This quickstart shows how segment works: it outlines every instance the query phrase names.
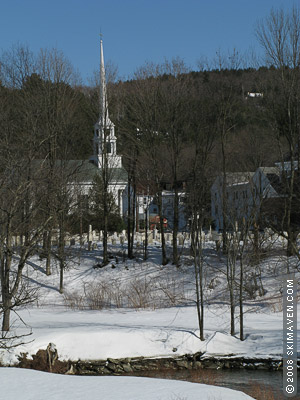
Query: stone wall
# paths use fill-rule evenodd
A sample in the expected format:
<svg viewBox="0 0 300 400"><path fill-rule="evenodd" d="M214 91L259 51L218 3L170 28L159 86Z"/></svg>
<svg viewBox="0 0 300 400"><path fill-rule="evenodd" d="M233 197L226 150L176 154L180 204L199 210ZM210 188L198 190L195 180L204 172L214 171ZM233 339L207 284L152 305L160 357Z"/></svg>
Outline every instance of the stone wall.
<svg viewBox="0 0 300 400"><path fill-rule="evenodd" d="M247 358L231 356L219 358L206 358L203 353L187 354L188 355L160 358L150 358L140 357L115 359L111 358L104 360L93 360L61 361L59 358L59 353L55 353L57 357L53 363L51 370L56 373L80 375L135 375L144 372L157 372L164 371L197 370L201 369L214 370L225 369L266 370L273 371L282 370L282 359ZM47 350L39 350L32 358L28 358L26 353L22 353L19 357L18 367L49 371L49 363ZM300 358L298 361L298 368L300 368Z"/></svg>
<svg viewBox="0 0 300 400"><path fill-rule="evenodd" d="M116 375L133 374L137 372L148 371L171 370L186 370L209 369L236 369L259 370L277 370L282 369L282 360L261 359L227 358L205 358L199 353L194 355L186 355L181 357L171 358L161 358L157 359L138 357L140 358L130 358L116 359L108 358L107 360L91 361L80 361L73 363L70 368L69 373L81 375Z"/></svg>

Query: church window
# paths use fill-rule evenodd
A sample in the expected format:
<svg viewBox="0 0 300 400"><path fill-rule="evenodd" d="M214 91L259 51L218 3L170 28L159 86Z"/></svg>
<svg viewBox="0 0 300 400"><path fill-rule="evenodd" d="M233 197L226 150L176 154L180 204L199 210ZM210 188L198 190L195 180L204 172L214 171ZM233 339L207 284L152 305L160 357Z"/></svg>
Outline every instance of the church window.
<svg viewBox="0 0 300 400"><path fill-rule="evenodd" d="M105 135L105 138L108 140L110 137L110 129L106 128L104 131Z"/></svg>
<svg viewBox="0 0 300 400"><path fill-rule="evenodd" d="M120 212L121 207L121 203L122 191L120 188L118 191L118 206Z"/></svg>
<svg viewBox="0 0 300 400"><path fill-rule="evenodd" d="M106 150L107 154L110 154L111 152L111 144L112 143L108 142L106 144Z"/></svg>

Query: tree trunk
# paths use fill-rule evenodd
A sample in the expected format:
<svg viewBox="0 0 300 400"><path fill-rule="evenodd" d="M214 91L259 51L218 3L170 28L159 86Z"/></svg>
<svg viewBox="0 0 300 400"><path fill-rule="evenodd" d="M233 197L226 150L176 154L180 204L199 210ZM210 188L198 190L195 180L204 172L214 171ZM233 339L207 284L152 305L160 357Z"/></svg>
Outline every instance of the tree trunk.
<svg viewBox="0 0 300 400"><path fill-rule="evenodd" d="M128 206L127 225L127 244L128 258L131 259L132 259L131 248L131 210L132 212L131 203L131 179L129 175L128 176L128 183L127 200Z"/></svg>
<svg viewBox="0 0 300 400"><path fill-rule="evenodd" d="M173 264L177 266L178 266L179 262L178 254L177 237L178 233L179 213L178 207L179 205L179 201L178 188L177 183L175 183L174 194L174 205L173 224Z"/></svg>
<svg viewBox="0 0 300 400"><path fill-rule="evenodd" d="M2 331L10 331L10 314L12 305L11 301L12 297L10 289L10 284L11 264L12 260L11 245L10 222L7 227L6 247L3 242L1 250L1 286L2 296L3 310Z"/></svg>
<svg viewBox="0 0 300 400"><path fill-rule="evenodd" d="M148 208L146 208L145 215L145 236L144 253L144 260L147 260L148 258Z"/></svg>
<svg viewBox="0 0 300 400"><path fill-rule="evenodd" d="M195 280L196 288L196 302L198 322L200 335L200 340L204 342L204 315L203 292L203 261L202 256L203 256L202 252L203 250L202 245L201 228L200 230L197 218L197 211L193 217L192 227L191 231L192 239L192 249L194 261Z"/></svg>
<svg viewBox="0 0 300 400"><path fill-rule="evenodd" d="M129 176L128 183L128 192L127 196L128 202L128 206L127 227L127 232L128 246L127 244L128 257L129 259L133 259L133 251L134 239L135 221L136 195L136 186L135 181L133 176Z"/></svg>
<svg viewBox="0 0 300 400"><path fill-rule="evenodd" d="M58 246L59 246L58 250L60 269L60 281L59 292L62 294L64 290L63 286L63 282L65 265L65 247L64 249L65 241L65 229L64 222L65 224L64 217L64 212L62 212L60 216L60 225L59 230L60 228L59 237L59 242Z"/></svg>
<svg viewBox="0 0 300 400"><path fill-rule="evenodd" d="M234 301L233 288L231 288L230 291L230 316L231 320L230 325L230 330L231 336L234 336L235 334L235 320L234 322L235 314L235 308Z"/></svg>
<svg viewBox="0 0 300 400"><path fill-rule="evenodd" d="M294 256L298 253L296 252L297 246L297 241L298 231L295 231L290 227L288 231L287 232L288 236L287 243L287 257ZM289 273L289 271L286 272Z"/></svg>
<svg viewBox="0 0 300 400"><path fill-rule="evenodd" d="M161 235L162 253L162 265L167 265L168 263L168 261L166 253L166 246L164 232L164 224L163 220L164 220L162 212L162 194L161 190L159 190L158 195L158 207L159 211L160 227Z"/></svg>
<svg viewBox="0 0 300 400"><path fill-rule="evenodd" d="M43 242L42 247L44 252L46 252L47 246L47 233L46 229L43 233Z"/></svg>
<svg viewBox="0 0 300 400"><path fill-rule="evenodd" d="M52 231L51 229L47 231L46 249L46 274L47 276L51 275L51 243Z"/></svg>
<svg viewBox="0 0 300 400"><path fill-rule="evenodd" d="M222 130L221 140L222 162L222 173L223 177L222 194L222 212L223 222L222 241L223 243L222 248L223 254L227 254L228 250L227 225L228 212L227 205L228 207L227 200L227 178L226 157L226 132L224 132L224 126Z"/></svg>
<svg viewBox="0 0 300 400"><path fill-rule="evenodd" d="M234 322L235 314L235 306L234 285L235 267L236 257L235 250L233 249L228 249L227 264L227 279L229 292L230 310L230 326L231 326L230 330L232 337L235 333L235 320Z"/></svg>
<svg viewBox="0 0 300 400"><path fill-rule="evenodd" d="M109 211L108 206L108 186L109 182L108 171L108 167L106 153L103 155L105 156L105 160L103 169L103 173L102 177L103 181L103 187L104 191L103 196L103 220L104 218L103 225L103 265L107 265L109 261L108 260L108 250L107 246L108 230L108 215ZM106 150L106 145L105 148Z"/></svg>
<svg viewBox="0 0 300 400"><path fill-rule="evenodd" d="M131 247L130 253L132 258L133 258L133 253L134 240L135 230L136 212L136 185L135 174L133 177L133 190L132 209L132 214L131 239L130 243Z"/></svg>
<svg viewBox="0 0 300 400"><path fill-rule="evenodd" d="M255 221L254 224L254 238L253 245L254 249L255 265L259 265L260 261L259 243L259 236L258 225Z"/></svg>
<svg viewBox="0 0 300 400"><path fill-rule="evenodd" d="M243 341L244 339L243 320L243 285L244 273L243 258L241 255L240 264L240 279L239 298L240 317L240 340Z"/></svg>
<svg viewBox="0 0 300 400"><path fill-rule="evenodd" d="M103 238L103 265L107 265L108 263L108 250L107 246L108 228L108 216L104 206L104 221Z"/></svg>
<svg viewBox="0 0 300 400"><path fill-rule="evenodd" d="M8 332L10 329L10 319L11 305L11 301L9 300L3 300L3 314L2 327L2 331L4 332Z"/></svg>
<svg viewBox="0 0 300 400"><path fill-rule="evenodd" d="M59 291L62 295L64 290L63 284L64 278L64 261L62 260L60 260L60 280Z"/></svg>

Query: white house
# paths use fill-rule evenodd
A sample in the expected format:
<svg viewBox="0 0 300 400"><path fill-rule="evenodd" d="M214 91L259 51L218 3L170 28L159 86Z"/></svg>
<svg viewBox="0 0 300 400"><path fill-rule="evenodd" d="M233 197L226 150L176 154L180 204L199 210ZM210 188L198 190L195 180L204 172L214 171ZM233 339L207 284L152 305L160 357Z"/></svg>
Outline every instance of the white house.
<svg viewBox="0 0 300 400"><path fill-rule="evenodd" d="M158 205L156 200L156 196L142 193L137 195L137 214L139 222L143 221L142 225L144 225L144 221L147 220L150 227L151 225L151 220L154 224L154 219L159 213ZM171 190L163 190L162 193L162 211L163 217L167 220L166 223L167 229L173 230L174 201L174 192ZM185 192L179 192L179 208L178 206L179 220L178 227L179 231L185 231L187 228L187 221L185 211Z"/></svg>
<svg viewBox="0 0 300 400"><path fill-rule="evenodd" d="M231 229L235 228L236 224L240 225L244 219L248 218L255 213L259 214L260 209L263 199L280 197L280 171L278 167L260 167L254 172L239 172L226 174L226 189L223 184L224 179L221 175L216 178L211 188L211 217L216 230L221 231L224 225L223 220L223 195L226 195L226 207L227 229Z"/></svg>

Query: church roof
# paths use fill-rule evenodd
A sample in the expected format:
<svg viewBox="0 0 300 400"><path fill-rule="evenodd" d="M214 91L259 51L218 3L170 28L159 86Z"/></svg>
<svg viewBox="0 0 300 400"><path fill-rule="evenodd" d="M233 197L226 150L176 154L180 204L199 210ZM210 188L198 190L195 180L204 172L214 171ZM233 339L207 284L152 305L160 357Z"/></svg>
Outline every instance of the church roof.
<svg viewBox="0 0 300 400"><path fill-rule="evenodd" d="M97 167L93 162L85 160L84 161L80 160L70 160L69 162L73 167L77 168L78 171L76 175L76 182L92 182L96 175L101 175L102 169ZM128 179L128 175L126 170L122 167L120 168L108 168L108 178L110 182L119 183L117 182L127 183Z"/></svg>
<svg viewBox="0 0 300 400"><path fill-rule="evenodd" d="M88 160L56 160L54 166L56 170L63 168L65 172L68 176L68 181L73 183L86 184L92 183L96 175L101 175L101 168L99 168L92 162ZM127 171L123 167L119 168L108 168L108 178L110 182L115 183L127 183L128 177ZM47 168L47 163L43 160L36 160L32 162L37 166L35 167L40 167L42 163L45 163L45 167Z"/></svg>

